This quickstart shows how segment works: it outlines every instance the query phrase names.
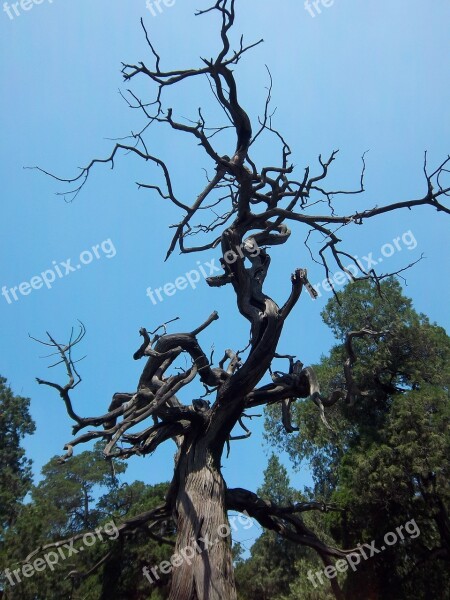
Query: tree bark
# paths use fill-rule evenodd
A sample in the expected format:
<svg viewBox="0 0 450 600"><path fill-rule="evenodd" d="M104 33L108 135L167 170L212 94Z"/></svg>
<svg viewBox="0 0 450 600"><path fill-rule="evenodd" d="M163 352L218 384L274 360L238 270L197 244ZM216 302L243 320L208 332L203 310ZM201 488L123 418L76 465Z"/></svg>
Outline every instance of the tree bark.
<svg viewBox="0 0 450 600"><path fill-rule="evenodd" d="M177 527L177 538L175 554L183 558L182 563L173 570L172 584L169 600L236 600L236 592L233 571L230 530L228 523L226 507L226 486L220 470L220 452L215 451L196 435L193 440L186 440L182 447L176 468L172 494L174 499L174 516Z"/></svg>

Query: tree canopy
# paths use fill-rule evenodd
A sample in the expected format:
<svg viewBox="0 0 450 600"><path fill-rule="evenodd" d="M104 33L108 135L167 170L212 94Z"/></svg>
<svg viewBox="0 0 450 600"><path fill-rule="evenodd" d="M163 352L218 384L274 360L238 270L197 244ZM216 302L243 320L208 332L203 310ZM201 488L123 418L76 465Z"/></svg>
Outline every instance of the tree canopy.
<svg viewBox="0 0 450 600"><path fill-rule="evenodd" d="M32 482L31 460L25 456L25 452L21 444L24 437L33 433L36 427L29 413L30 399L14 395L5 378L0 377L0 542L3 538L5 531L15 522L21 502L30 489Z"/></svg>
<svg viewBox="0 0 450 600"><path fill-rule="evenodd" d="M444 598L442 590L449 587L449 541L450 411L448 399L450 342L445 330L414 310L411 300L404 296L398 282L392 279L382 283L379 290L367 281L348 285L340 297L340 304L334 299L329 301L321 316L333 331L338 342L315 368L321 379L332 390L344 376L342 370L346 329L364 321L388 333L380 339L360 339L355 344L358 360L354 369L356 385L367 392L352 404L338 403L327 411L328 430L317 415L317 408L307 403L296 403L293 418L300 428L297 436L287 436L279 426L276 408L269 407L266 423L268 437L281 448L285 449L296 467L310 465L314 478L314 489L309 492L327 502L336 503L346 512L330 514L329 525L336 542L346 545L369 542L414 518L420 530L420 537L397 545L362 563L355 574L350 574L347 583L348 598L367 598L367 594L388 599Z"/></svg>

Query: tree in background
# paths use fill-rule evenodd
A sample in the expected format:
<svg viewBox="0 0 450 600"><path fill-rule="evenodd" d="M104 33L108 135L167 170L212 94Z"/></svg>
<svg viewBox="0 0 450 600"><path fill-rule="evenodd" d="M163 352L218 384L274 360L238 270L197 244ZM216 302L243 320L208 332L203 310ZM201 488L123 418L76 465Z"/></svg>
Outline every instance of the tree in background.
<svg viewBox="0 0 450 600"><path fill-rule="evenodd" d="M54 510L52 519L55 529L54 535L67 536L68 532L77 532L91 529L97 525L99 518L98 509L94 508L94 489L98 494L98 488L106 488L112 492L118 485L116 477L126 471L126 464L122 461L107 462L103 454L103 443L97 443L92 451L86 451L80 454L70 465L59 462L56 456L44 466L41 473L43 478L33 490L32 497L35 504L40 506L45 510Z"/></svg>
<svg viewBox="0 0 450 600"><path fill-rule="evenodd" d="M102 444L98 442L93 451L85 451L68 463L60 464L55 456L42 469L42 480L32 488L30 502L21 506L16 520L5 536L5 549L2 559L2 572L7 568L11 571L28 561L33 562L35 556L29 557L31 548L38 544L43 549L57 537L77 536L76 553L62 547L66 559L60 559L53 571L48 567L29 578L21 576L21 581L11 587L3 574L6 587L5 600L50 600L64 598L92 600L103 600L125 598L132 600L159 600L167 597L169 577L163 577L157 581L151 596L142 574L143 566L154 566L170 556L169 548L143 532L138 519L135 531L129 531L127 536L119 539L115 524L126 518L130 520L144 509L151 510L162 502L167 492L168 484L150 486L138 481L130 485L120 485L117 476L126 471L126 463L117 459L112 463L104 458ZM90 546L83 544L81 533L93 530L107 531ZM104 556L105 546L108 550L109 559L103 573L96 570L91 578L84 577ZM173 543L173 531L163 531L169 543Z"/></svg>
<svg viewBox="0 0 450 600"><path fill-rule="evenodd" d="M1 572L6 564L7 540L9 532L13 528L21 509L23 499L30 490L32 485L32 461L25 456L25 451L21 445L22 441L26 435L31 435L35 429L35 425L29 413L30 400L14 394L7 384L7 380L0 376L0 590L4 583Z"/></svg>
<svg viewBox="0 0 450 600"><path fill-rule="evenodd" d="M322 589L317 589L307 577L308 573L319 571L324 567L318 555L309 548L300 546L277 535L272 531L266 531L253 544L250 557L246 560L239 559L236 566L236 576L238 600L252 600L256 598L275 600L330 600L335 597L327 585ZM291 487L287 471L276 456L272 455L265 473L264 483L258 491L262 498L268 500L272 498L281 505L294 507L301 502L311 507L310 500L313 494L304 494ZM330 545L337 544L330 531L330 521L326 514L330 504L315 505L319 511L312 510L303 514L305 524Z"/></svg>
<svg viewBox="0 0 450 600"><path fill-rule="evenodd" d="M380 338L361 338L354 342L358 360L353 370L356 389L365 390L348 403L337 403L326 412L332 432L317 420L314 405L298 402L293 411L300 430L296 436L287 436L280 427L276 408L269 408L266 424L269 438L287 451L297 468L306 460L312 468L315 484L311 493L327 502L339 504L346 512L330 514L329 525L336 544L353 545L378 539L414 518L420 530L420 537L402 541L360 564L356 572L350 572L346 584L346 597L353 600L411 600L419 598L449 598L450 580L448 568L450 553L450 530L448 512L450 497L450 409L448 400L450 340L445 331L414 310L411 301L403 295L399 283L393 279L382 282L379 288L366 281L348 285L340 297L340 304L334 299L330 300L322 314L325 323L330 326L339 342L315 369L322 382L327 382L330 390L343 383L342 361L346 354L346 332L364 322L379 330L389 330L389 334ZM298 582L297 587L300 591L304 582ZM304 598L300 592L293 598Z"/></svg>
<svg viewBox="0 0 450 600"><path fill-rule="evenodd" d="M256 597L265 600L276 600L289 592L289 585L297 576L296 563L305 553L305 549L299 545L285 539L273 531L264 531L251 548L251 557L247 560L238 562L235 573L239 600L251 600ZM281 506L288 506L305 500L298 492L291 487L287 471L281 464L278 458L273 453L265 470L263 485L257 490L257 494L265 501L273 502Z"/></svg>
<svg viewBox="0 0 450 600"><path fill-rule="evenodd" d="M5 378L0 377L0 587L3 583L1 572L6 561L7 539L8 533L15 523L20 512L23 499L30 490L32 485L32 461L25 456L25 452L21 445L23 438L27 435L31 435L36 428L29 412L30 399L14 395Z"/></svg>
<svg viewBox="0 0 450 600"><path fill-rule="evenodd" d="M0 544L4 536L5 532L14 522L23 499L31 488L32 482L32 460L25 457L25 452L21 445L23 438L27 435L31 435L35 429L35 425L29 413L30 399L14 395L5 378L0 376Z"/></svg>
<svg viewBox="0 0 450 600"><path fill-rule="evenodd" d="M388 203L374 208L347 207L343 215L331 206L335 198L363 193L365 160L356 190L337 190L326 181L337 151L326 158L319 157L318 165L295 176L288 142L273 126L269 90L264 113L257 122L240 104L234 70L247 51L260 42L244 45L242 37L232 41L236 0L218 0L199 15L217 16L220 20L219 51L215 58L203 58L198 68L166 70L143 25L149 49L149 61L122 65L125 82L144 81L154 89L153 97L140 99L132 90L127 99L131 107L140 111L144 120L142 130L115 144L108 157L92 160L74 179L57 179L68 183L75 197L97 164L113 164L122 151L158 168L162 177L139 185L178 207L182 215L167 253L167 259L178 246L181 253L218 249L223 272L206 280L212 288L232 287L239 313L249 322L249 342L245 349L224 349L223 357L216 365L203 349L198 336L218 318L217 312L189 332L167 334L167 323L150 332L140 329L143 341L133 358L148 359L134 391L115 394L106 414L84 418L73 409L71 393L81 380L71 353L84 334L64 345L50 337L46 343L58 351L69 376L65 385L39 379L39 383L57 389L74 423L72 440L67 443L65 459L69 459L78 444L95 439L105 439L105 456L127 458L133 455L148 455L168 439L176 442L175 471L165 503L142 516L154 527L173 519L177 534L170 600L232 600L236 598L231 537L227 533L227 510L245 511L265 528L316 551L325 565L352 552L328 545L306 526L300 514L320 506L299 504L296 508L277 506L242 488L228 489L222 475L221 458L229 441L250 435L244 421L254 406L281 404L283 426L291 433L290 407L297 398L311 398L325 420L324 408L357 396L351 371L355 358L352 341L362 336L378 337L384 333L359 324L349 340L345 383L328 396L322 395L315 372L293 357L284 356L277 350L281 334L305 287L314 296L306 270L293 265L290 295L279 304L265 293L264 282L269 273L271 261L268 248L289 242L291 222L304 227L306 248L314 235L321 244L318 256L328 277L333 265L352 275L343 263L350 255L335 232L387 213L425 205L446 214L450 211L443 203L450 191L445 182L450 157L432 171L424 164L425 194L413 200ZM159 126L190 137L200 147L211 169L207 182L192 202L185 198L185 182L181 182L179 194L164 161L153 153L151 129ZM165 104L167 90L178 92L171 98L182 99L185 82L203 82L207 78L225 121L215 128L207 108L200 108L190 121ZM254 149L266 139L271 151L277 143L280 155L276 164L256 165ZM203 384L205 393L186 406L176 395L196 378ZM181 550L195 546L196 552L193 561L180 560ZM274 369L278 359L286 360L284 371ZM196 245L190 245L195 233L205 237ZM151 224L138 235L154 235ZM336 581L332 582L335 595L343 597ZM363 275L380 283L380 278L372 272ZM134 523L125 522L121 531L125 534ZM239 435L232 434L236 426L242 428Z"/></svg>

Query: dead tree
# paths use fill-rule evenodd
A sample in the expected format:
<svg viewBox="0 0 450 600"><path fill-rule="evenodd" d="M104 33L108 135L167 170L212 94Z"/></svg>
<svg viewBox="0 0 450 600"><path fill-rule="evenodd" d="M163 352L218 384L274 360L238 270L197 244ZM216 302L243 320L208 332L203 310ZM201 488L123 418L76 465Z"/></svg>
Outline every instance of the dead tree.
<svg viewBox="0 0 450 600"><path fill-rule="evenodd" d="M70 193L74 198L85 184L92 169L101 162L114 166L115 157L122 151L159 166L162 181L138 184L177 206L182 213L166 257L178 247L182 254L218 249L224 274L207 280L210 287L233 286L239 312L250 324L250 341L246 351L226 350L223 359L214 367L199 342L203 330L219 318L215 311L204 323L189 333L167 333L166 324L151 333L141 328L142 344L133 357L147 360L135 392L115 394L108 411L102 416L86 418L76 414L70 395L80 380L71 352L79 337L63 346L50 336L46 343L55 348L67 370L69 382L64 386L39 379L40 383L57 389L75 423L72 434L79 435L65 446L67 460L78 444L99 438L106 441L105 456L148 455L169 438L176 443L174 476L165 505L121 525L121 536L143 526L152 535L160 522L173 517L177 533L175 553L194 544L197 550L192 563L182 561L173 571L170 600L231 600L236 598L230 535L219 537L216 533L227 524L227 510L245 511L263 526L288 539L315 549L325 564L356 550L340 550L323 543L304 523L300 515L303 511L336 509L315 503L283 507L264 501L245 489L228 489L221 473L221 458L236 425L243 425L243 438L250 434L243 422L247 409L277 403L283 406L283 422L287 431L295 431L290 418L291 402L309 398L317 404L320 418L326 423L325 408L339 401L354 403L360 393L352 378L352 366L356 359L352 346L353 337L385 335L362 324L360 331L350 332L347 339L348 358L344 366L346 389L333 391L329 397L323 397L313 370L290 357L287 373L271 370L284 324L305 288L314 296L305 268L294 268L291 293L281 307L263 291L270 264L269 248L287 243L291 234L288 224L293 221L305 226L305 246L313 234L321 237L323 244L316 258L323 265L327 278L334 265L351 275L341 261L354 258L340 245L339 229L360 224L381 214L427 205L438 211L450 212L442 202L450 191L443 181L448 173L449 157L434 171L428 172L425 155L424 174L426 185L425 196L343 214L336 213L332 201L340 196L364 193L365 158L363 154L359 188L355 190L328 190L325 182L337 151L327 159L319 158L317 173L307 168L297 180L289 160L292 151L284 137L273 127L269 92L263 114L255 131L247 112L240 104L233 70L245 53L263 40L245 46L242 37L236 50L232 50L229 35L235 21L235 0L218 0L215 5L196 14L217 13L221 18L221 49L216 59L203 59L200 68L165 70L142 22L151 55L151 63L123 64L123 79L146 78L155 88L155 97L145 101L129 90L128 106L142 111L146 123L140 132L116 143L109 156L91 161L76 178L63 179L47 173L57 180L71 184ZM213 174L192 204L177 195L167 164L148 150L145 134L154 126L166 126L191 137L204 151ZM230 123L218 128L209 127L200 108L194 121L188 124L178 121L172 108L164 108L164 90L198 77L208 77L213 95ZM280 164L258 168L250 156L251 147L264 133L280 144ZM197 398L190 406L182 404L175 394L198 377L212 401ZM228 128L235 132L236 148L227 156L220 155L214 148L214 138ZM174 362L183 354L191 361L188 370L175 371ZM189 239L197 233L205 237L197 246L189 245ZM372 271L361 274L378 282L383 276ZM343 598L335 578L331 580L336 598ZM215 216L205 223L196 221L203 215L211 215L213 207ZM261 385L263 378L271 373L272 383ZM146 421L147 425L139 432L129 432Z"/></svg>

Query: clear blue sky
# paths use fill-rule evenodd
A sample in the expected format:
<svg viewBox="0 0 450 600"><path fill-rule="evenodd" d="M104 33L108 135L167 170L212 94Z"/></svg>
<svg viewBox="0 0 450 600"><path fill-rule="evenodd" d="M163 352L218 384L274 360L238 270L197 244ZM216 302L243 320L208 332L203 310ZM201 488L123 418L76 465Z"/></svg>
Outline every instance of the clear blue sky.
<svg viewBox="0 0 450 600"><path fill-rule="evenodd" d="M200 337L207 350L214 343L217 357L226 347L244 346L248 338L248 324L237 314L230 289L209 289L203 281L196 290L183 290L155 306L146 295L146 287L159 287L218 255L212 251L199 256L173 256L167 264L163 260L172 231L168 228L181 214L148 191L137 191L134 181L158 182L158 172L150 165L141 165L132 157L120 156L113 171L106 167L97 168L81 195L70 205L53 193L62 189L53 180L22 167L38 165L67 177L93 157L107 155L112 143L106 139L123 136L143 124L140 114L127 108L117 91L125 88L120 73L120 62L152 61L138 22L142 15L166 68L199 66L199 56L210 57L218 49L216 17L193 18L194 8L206 8L212 0L178 0L154 18L143 0L44 1L10 20L6 12L0 12L1 76L3 91L1 99L2 234L0 241L0 286L11 288L70 258L75 266L80 253L105 240L112 240L116 256L99 258L53 283L52 289L37 289L10 304L0 295L1 357L0 370L16 392L32 398L31 411L38 430L25 444L37 471L70 439L70 422L56 393L35 383L34 376L53 377L64 383L64 372L47 372L43 349L28 339L28 333L40 337L48 330L63 341L77 318L84 322L88 332L80 353L88 355L80 366L84 381L72 396L78 413L93 415L104 411L115 391L134 391L143 364L131 360L140 342L138 331L141 326L151 327L179 315L183 331L193 329L217 308L221 318ZM266 42L247 55L237 70L242 102L253 118L264 109L267 63L274 79L273 104L278 107L275 124L285 134L294 151L293 159L300 173L307 164L315 165L316 155L341 149L330 181L357 187L361 154L367 149L367 195L361 206L419 197L426 192L422 170L423 153L427 148L432 166L449 154L449 40L450 4L446 1L338 0L313 18L299 0L239 0L236 33L243 32L249 42L263 37ZM417 309L448 328L448 220L428 209L387 215L361 228L345 231L346 248L351 254L380 256L380 247L411 229L418 245L409 251L405 245L382 265L392 271L423 255L427 258L407 274L408 292ZM202 167L212 168L191 139L162 128L148 138L149 151L164 157L171 167L178 196L190 204L205 183ZM319 315L327 297L314 302L304 295L292 316L290 332L283 339L279 351L296 354L307 364L317 361L333 342ZM257 489L268 458L262 446L262 418L251 440L234 444L230 460L224 460L224 473L229 485ZM303 247L304 230L298 227L288 246L273 249L273 269L267 287L281 303L289 292L289 276L295 267L307 267L314 284L325 276ZM173 449L169 442L152 457L132 460L127 477L153 483L170 478ZM201 103L217 124L219 118L204 82L197 88L187 85L168 97L178 115L194 118L196 109ZM276 148L271 137L257 158L273 160ZM353 210L359 200L346 197L337 203L338 210ZM306 472L291 475L296 486L309 480ZM143 81L137 88L144 98L152 87ZM220 151L229 153L234 149L223 144Z"/></svg>

